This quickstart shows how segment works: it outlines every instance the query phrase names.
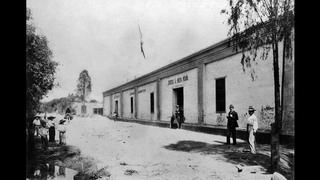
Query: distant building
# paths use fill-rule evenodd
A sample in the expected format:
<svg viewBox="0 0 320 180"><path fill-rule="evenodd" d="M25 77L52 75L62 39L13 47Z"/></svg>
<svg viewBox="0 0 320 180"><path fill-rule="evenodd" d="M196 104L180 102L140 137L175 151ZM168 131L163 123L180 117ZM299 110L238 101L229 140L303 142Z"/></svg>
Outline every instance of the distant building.
<svg viewBox="0 0 320 180"><path fill-rule="evenodd" d="M94 114L98 114L102 115L103 113L102 103L96 102L85 102L84 104L81 102L74 102L72 106L72 107L75 111L75 114L78 115L89 115L89 116Z"/></svg>
<svg viewBox="0 0 320 180"><path fill-rule="evenodd" d="M208 125L219 126L226 126L227 122L228 105L233 104L239 115L239 124L240 128L245 129L247 116L248 106L254 106L257 111L255 113L259 120L259 130L270 130L270 125L274 120L274 89L272 52L270 52L267 60L261 60L258 53L256 62L251 63L255 73L256 78L253 82L250 75L250 69L244 72L241 63L242 54L233 50L228 43L230 39L227 39L205 49L184 58L124 84L104 92L103 95L103 112L105 116L111 116L115 111L121 118L150 121L165 121L169 122L177 104L184 109L185 123L204 126ZM283 134L294 135L294 55L293 58L286 61L285 68L284 91ZM280 84L282 73L282 55L279 62L280 70ZM279 50L282 51L282 43L279 43Z"/></svg>

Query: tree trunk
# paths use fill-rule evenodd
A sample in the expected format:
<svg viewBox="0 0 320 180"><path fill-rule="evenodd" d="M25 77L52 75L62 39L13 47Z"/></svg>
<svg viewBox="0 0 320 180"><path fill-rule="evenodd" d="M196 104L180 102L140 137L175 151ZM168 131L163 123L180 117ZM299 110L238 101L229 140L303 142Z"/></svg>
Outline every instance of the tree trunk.
<svg viewBox="0 0 320 180"><path fill-rule="evenodd" d="M281 92L281 124L279 126L280 133L282 129L282 124L284 117L284 87L285 81L284 83L285 79L285 68L286 62L285 64L286 58L286 43L291 43L287 38L287 33L284 37L283 43L282 60L282 75Z"/></svg>
<svg viewBox="0 0 320 180"><path fill-rule="evenodd" d="M279 147L280 134L281 120L281 115L280 94L279 72L278 53L278 42L274 40L273 47L273 58L274 78L274 87L275 107L275 121L271 126L271 171L275 171L279 170L279 164L280 160Z"/></svg>

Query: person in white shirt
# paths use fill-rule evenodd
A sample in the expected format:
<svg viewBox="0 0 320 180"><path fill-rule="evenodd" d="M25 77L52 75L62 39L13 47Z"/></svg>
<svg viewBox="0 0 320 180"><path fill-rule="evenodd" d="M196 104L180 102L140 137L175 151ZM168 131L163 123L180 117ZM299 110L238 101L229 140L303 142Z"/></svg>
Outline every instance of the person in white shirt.
<svg viewBox="0 0 320 180"><path fill-rule="evenodd" d="M258 120L254 113L255 109L251 106L249 106L248 112L250 116L247 120L247 128L248 138L248 142L250 147L250 151L252 154L256 154L255 143L255 135L257 131L258 127Z"/></svg>
<svg viewBox="0 0 320 180"><path fill-rule="evenodd" d="M61 145L65 145L66 143L66 124L65 126L66 121L67 120L64 119L60 120L58 127L59 135L59 144Z"/></svg>
<svg viewBox="0 0 320 180"><path fill-rule="evenodd" d="M35 131L35 136L39 136L39 130L41 126L40 117L38 116L36 116L33 122L34 127Z"/></svg>

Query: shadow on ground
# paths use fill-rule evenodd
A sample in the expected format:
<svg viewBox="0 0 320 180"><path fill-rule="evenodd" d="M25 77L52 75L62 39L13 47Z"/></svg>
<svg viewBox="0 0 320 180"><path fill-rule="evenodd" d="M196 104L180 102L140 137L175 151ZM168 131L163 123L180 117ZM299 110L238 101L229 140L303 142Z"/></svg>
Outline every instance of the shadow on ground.
<svg viewBox="0 0 320 180"><path fill-rule="evenodd" d="M221 157L221 160L232 163L236 165L241 164L249 166L259 165L263 167L268 171L270 167L270 155L266 152L271 152L267 145L265 146L257 146L258 152L255 154L248 153L242 151L247 148L247 143L239 143L236 145L227 145L220 141L215 141L215 144L211 144L203 142L188 140L183 141L178 141L177 143L164 146L164 148L170 150L187 152L198 153L206 155L222 155L217 157L219 160ZM293 165L293 154L289 154L281 153L281 159L285 158L284 161L289 161L289 166L285 166L281 165L281 173L289 179L292 179Z"/></svg>

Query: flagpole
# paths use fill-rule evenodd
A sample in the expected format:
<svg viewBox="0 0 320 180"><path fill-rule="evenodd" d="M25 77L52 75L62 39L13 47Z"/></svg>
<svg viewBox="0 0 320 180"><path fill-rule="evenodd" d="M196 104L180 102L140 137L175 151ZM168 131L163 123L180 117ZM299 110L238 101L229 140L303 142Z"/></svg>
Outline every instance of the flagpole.
<svg viewBox="0 0 320 180"><path fill-rule="evenodd" d="M140 49L142 54L144 58L145 59L146 59L145 54L143 49L143 45L142 34L139 22L138 20L138 26L140 37Z"/></svg>

